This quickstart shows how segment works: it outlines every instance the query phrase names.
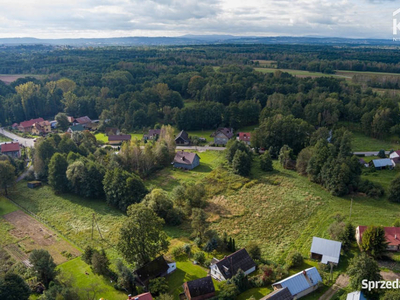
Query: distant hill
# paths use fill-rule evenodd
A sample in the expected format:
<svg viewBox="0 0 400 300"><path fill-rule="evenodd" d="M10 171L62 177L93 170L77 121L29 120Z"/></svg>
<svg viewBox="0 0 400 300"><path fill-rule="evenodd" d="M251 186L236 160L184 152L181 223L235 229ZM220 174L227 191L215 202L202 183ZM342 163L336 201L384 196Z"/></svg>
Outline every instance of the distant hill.
<svg viewBox="0 0 400 300"><path fill-rule="evenodd" d="M388 39L361 39L339 38L315 37L247 37L227 35L186 35L178 37L129 37L107 38L91 38L69 39L40 39L28 37L24 38L0 38L0 44L7 45L35 44L54 45L85 46L134 46L147 45L151 46L162 45L192 45L215 44L291 44L338 45L342 44L351 45L400 45Z"/></svg>

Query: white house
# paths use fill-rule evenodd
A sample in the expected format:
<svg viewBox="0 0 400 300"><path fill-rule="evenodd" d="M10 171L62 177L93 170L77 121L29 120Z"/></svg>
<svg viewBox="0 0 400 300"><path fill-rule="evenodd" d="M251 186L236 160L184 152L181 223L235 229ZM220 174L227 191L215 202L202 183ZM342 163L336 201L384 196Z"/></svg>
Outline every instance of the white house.
<svg viewBox="0 0 400 300"><path fill-rule="evenodd" d="M212 259L210 267L211 271L211 275L214 279L222 281L232 278L238 271L240 269L247 275L255 271L256 269L256 265L252 258L251 258L245 249L245 247L228 256L221 260L214 258Z"/></svg>

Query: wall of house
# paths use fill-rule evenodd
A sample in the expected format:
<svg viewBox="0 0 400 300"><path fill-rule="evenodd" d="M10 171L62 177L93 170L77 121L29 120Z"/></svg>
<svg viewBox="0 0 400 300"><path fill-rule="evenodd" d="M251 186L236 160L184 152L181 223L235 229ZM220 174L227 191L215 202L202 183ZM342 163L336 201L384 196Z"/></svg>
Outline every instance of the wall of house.
<svg viewBox="0 0 400 300"><path fill-rule="evenodd" d="M222 145L226 145L228 141L228 139L224 134L221 133L217 134L214 138L214 144Z"/></svg>
<svg viewBox="0 0 400 300"><path fill-rule="evenodd" d="M256 269L255 265L254 267L244 272L246 275L247 275L255 271Z"/></svg>
<svg viewBox="0 0 400 300"><path fill-rule="evenodd" d="M305 296L313 292L314 291L318 288L318 283L317 285L309 287L308 289L304 290L296 295L294 295L294 299L300 299L300 298Z"/></svg>
<svg viewBox="0 0 400 300"><path fill-rule="evenodd" d="M221 281L222 281L226 280L219 270L217 266L217 264L216 266L215 264L211 266L211 276L215 279Z"/></svg>
<svg viewBox="0 0 400 300"><path fill-rule="evenodd" d="M168 275L169 274L175 271L176 269L176 262L172 262L174 263L168 263L169 269L167 271Z"/></svg>
<svg viewBox="0 0 400 300"><path fill-rule="evenodd" d="M204 300L209 299L215 296L215 292L214 292L212 293L211 293L203 295L197 297L193 297L189 299L191 300Z"/></svg>

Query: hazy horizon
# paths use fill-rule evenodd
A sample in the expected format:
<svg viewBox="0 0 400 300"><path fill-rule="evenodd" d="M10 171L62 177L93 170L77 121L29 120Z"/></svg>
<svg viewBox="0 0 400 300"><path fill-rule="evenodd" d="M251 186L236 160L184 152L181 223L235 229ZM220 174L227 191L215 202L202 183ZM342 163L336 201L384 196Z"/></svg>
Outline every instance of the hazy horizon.
<svg viewBox="0 0 400 300"><path fill-rule="evenodd" d="M268 0L262 1L250 0L246 1L210 0L199 1L189 0L147 0L143 1L135 0L72 0L67 2L58 0L44 0L39 3L33 0L17 0L10 2L3 1L0 16L0 38L29 37L46 39L131 37L179 37L185 35L223 35L267 37L280 36L307 37L311 36L326 37L389 39L393 38L393 12L400 7L400 3L390 0L342 0L336 1L322 0Z"/></svg>

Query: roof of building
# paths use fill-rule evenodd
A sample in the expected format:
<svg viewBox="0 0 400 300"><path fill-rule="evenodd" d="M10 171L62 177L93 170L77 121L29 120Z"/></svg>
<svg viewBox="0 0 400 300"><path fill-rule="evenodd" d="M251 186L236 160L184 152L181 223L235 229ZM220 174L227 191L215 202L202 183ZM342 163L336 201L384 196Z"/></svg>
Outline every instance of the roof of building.
<svg viewBox="0 0 400 300"><path fill-rule="evenodd" d="M395 165L400 164L400 157L395 157L391 159L392 161Z"/></svg>
<svg viewBox="0 0 400 300"><path fill-rule="evenodd" d="M239 137L238 135L239 140L244 141L250 141L251 137L251 133L249 132L239 132Z"/></svg>
<svg viewBox="0 0 400 300"><path fill-rule="evenodd" d="M186 164L191 165L193 162L196 156L198 156L196 153L180 151L178 151L175 156L174 159L173 163Z"/></svg>
<svg viewBox="0 0 400 300"><path fill-rule="evenodd" d="M223 128L221 127L217 129L211 136L215 136L220 133L224 134L228 139L232 138L234 134L233 133L233 128Z"/></svg>
<svg viewBox="0 0 400 300"><path fill-rule="evenodd" d="M321 262L326 264L329 262L338 263L339 261L341 249L341 242L326 239L317 237L313 237L313 239L311 247L311 253L314 253L322 255L322 257Z"/></svg>
<svg viewBox="0 0 400 300"><path fill-rule="evenodd" d="M396 246L400 245L400 227L384 227L386 241L389 243L389 246ZM366 230L368 226L358 226L358 231L360 235L361 240L362 240L362 236L364 231Z"/></svg>
<svg viewBox="0 0 400 300"><path fill-rule="evenodd" d="M152 296L150 292L146 292L148 293L144 293L139 295L131 296L129 295L127 300L153 300Z"/></svg>
<svg viewBox="0 0 400 300"><path fill-rule="evenodd" d="M400 156L400 150L398 150L396 151L392 152L395 153Z"/></svg>
<svg viewBox="0 0 400 300"><path fill-rule="evenodd" d="M188 133L183 130L176 136L175 141L179 138L181 138L186 141L188 142L190 141L189 138Z"/></svg>
<svg viewBox="0 0 400 300"><path fill-rule="evenodd" d="M82 116L84 117L77 118L74 120L81 124L85 124L90 123L93 121L87 116Z"/></svg>
<svg viewBox="0 0 400 300"><path fill-rule="evenodd" d="M293 298L288 288L286 286L285 288L279 289L278 289L274 291L259 300L292 300Z"/></svg>
<svg viewBox="0 0 400 300"><path fill-rule="evenodd" d="M134 271L135 274L139 280L143 283L160 276L168 271L169 267L163 256L160 256L148 263L142 267Z"/></svg>
<svg viewBox="0 0 400 300"><path fill-rule="evenodd" d="M127 141L131 140L131 135L109 135L108 137L108 141Z"/></svg>
<svg viewBox="0 0 400 300"><path fill-rule="evenodd" d="M31 127L32 127L33 124L38 122L42 122L45 120L42 118L35 118L37 119L32 119L28 121L21 122L20 125L20 126L24 128Z"/></svg>
<svg viewBox="0 0 400 300"><path fill-rule="evenodd" d="M69 128L71 131L83 131L86 129L80 124L72 126Z"/></svg>
<svg viewBox="0 0 400 300"><path fill-rule="evenodd" d="M150 129L148 133L149 136L160 135L161 131L161 129Z"/></svg>
<svg viewBox="0 0 400 300"><path fill-rule="evenodd" d="M207 275L207 277L202 278L187 282L188 289L190 294L192 298L213 293L215 292L215 288L211 277Z"/></svg>
<svg viewBox="0 0 400 300"><path fill-rule="evenodd" d="M381 167L392 166L392 162L391 159L387 158L383 158L385 159L378 159L372 160L373 163L375 167Z"/></svg>
<svg viewBox="0 0 400 300"><path fill-rule="evenodd" d="M11 152L15 152L20 150L20 147L19 143L6 143L1 145L1 151L2 153Z"/></svg>
<svg viewBox="0 0 400 300"><path fill-rule="evenodd" d="M322 282L322 278L315 267L313 267L308 269L304 270L285 279L280 281L273 284L273 286L280 285L283 287L281 288L287 287L292 295L294 296L303 291L309 288L318 284L318 282Z"/></svg>
<svg viewBox="0 0 400 300"><path fill-rule="evenodd" d="M357 292L354 292L347 294L347 296L346 300L366 300L366 299L363 294L363 293L359 291L355 291Z"/></svg>
<svg viewBox="0 0 400 300"><path fill-rule="evenodd" d="M251 268L256 267L255 263L248 253L244 247L234 253L227 256L223 259L215 263L220 271L226 279L230 278L235 275L238 271L240 269L245 272Z"/></svg>

